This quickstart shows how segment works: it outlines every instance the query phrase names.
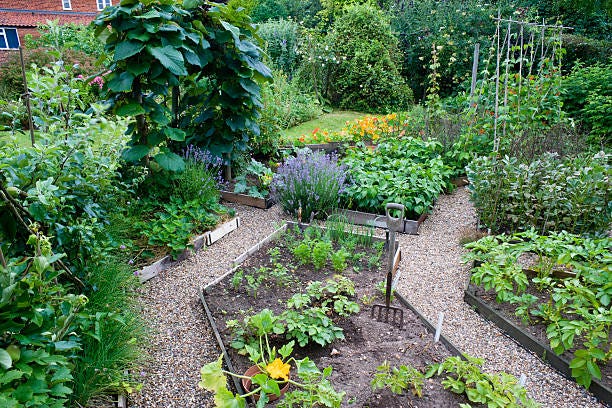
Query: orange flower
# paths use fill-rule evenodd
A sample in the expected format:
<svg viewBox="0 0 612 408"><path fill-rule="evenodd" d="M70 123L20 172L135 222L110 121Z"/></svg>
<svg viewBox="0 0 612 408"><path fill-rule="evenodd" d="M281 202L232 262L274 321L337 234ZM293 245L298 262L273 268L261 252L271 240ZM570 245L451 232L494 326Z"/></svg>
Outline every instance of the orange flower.
<svg viewBox="0 0 612 408"><path fill-rule="evenodd" d="M318 127L316 128L312 131L313 136L314 135L320 130Z"/></svg>

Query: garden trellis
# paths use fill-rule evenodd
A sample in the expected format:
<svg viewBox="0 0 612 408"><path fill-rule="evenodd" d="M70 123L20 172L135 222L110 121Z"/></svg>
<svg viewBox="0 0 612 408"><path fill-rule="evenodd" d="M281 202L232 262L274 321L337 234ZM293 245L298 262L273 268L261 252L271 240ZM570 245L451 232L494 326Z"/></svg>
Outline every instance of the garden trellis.
<svg viewBox="0 0 612 408"><path fill-rule="evenodd" d="M558 96L560 87L562 59L564 52L562 45L562 34L564 30L572 30L572 28L560 25L549 25L544 22L536 23L502 18L499 13L495 19L496 29L491 44L489 56L485 64L484 76L472 102L472 107L477 107L487 95L494 95L494 101L489 101L489 106L494 105L493 116L493 151L498 153L501 139L506 136L508 126L515 125L521 126L536 119L536 115L543 113L557 120L561 115L561 106L560 99L551 96ZM495 57L495 71L491 74L488 68Z"/></svg>

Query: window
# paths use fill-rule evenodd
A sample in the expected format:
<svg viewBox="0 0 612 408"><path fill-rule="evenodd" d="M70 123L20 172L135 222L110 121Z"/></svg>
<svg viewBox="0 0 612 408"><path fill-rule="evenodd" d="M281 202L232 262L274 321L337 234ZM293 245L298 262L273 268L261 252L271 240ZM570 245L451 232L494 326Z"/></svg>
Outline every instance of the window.
<svg viewBox="0 0 612 408"><path fill-rule="evenodd" d="M71 4L71 0L62 0L63 10L72 10Z"/></svg>
<svg viewBox="0 0 612 408"><path fill-rule="evenodd" d="M98 10L103 10L105 7L113 5L112 4L112 0L97 0L97 6Z"/></svg>
<svg viewBox="0 0 612 408"><path fill-rule="evenodd" d="M0 49L19 49L20 43L16 28L0 28Z"/></svg>

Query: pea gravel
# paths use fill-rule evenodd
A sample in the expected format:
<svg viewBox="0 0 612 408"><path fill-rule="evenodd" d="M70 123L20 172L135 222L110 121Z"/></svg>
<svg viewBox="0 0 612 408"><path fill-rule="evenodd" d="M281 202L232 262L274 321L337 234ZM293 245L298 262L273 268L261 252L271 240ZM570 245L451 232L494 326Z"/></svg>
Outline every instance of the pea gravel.
<svg viewBox="0 0 612 408"><path fill-rule="evenodd" d="M526 374L528 394L546 407L564 408L603 407L593 397L530 354L492 325L481 318L463 302L462 298L469 271L459 260L463 250L458 241L464 233L475 225L475 214L466 189L461 187L454 194L440 197L432 215L422 224L419 236L399 235L403 250L402 276L397 289L431 321L436 322L439 310L445 313L443 332L460 350L485 359L485 369L492 372L505 371L518 376ZM142 408L199 407L213 407L212 396L197 387L200 366L219 357L220 352L197 295L198 289L228 270L231 261L274 230L285 219L278 206L263 210L234 205L241 220L241 228L144 284L139 293L142 306L142 315L152 329L147 350L150 358L140 374L143 386L141 391L129 397L129 406Z"/></svg>

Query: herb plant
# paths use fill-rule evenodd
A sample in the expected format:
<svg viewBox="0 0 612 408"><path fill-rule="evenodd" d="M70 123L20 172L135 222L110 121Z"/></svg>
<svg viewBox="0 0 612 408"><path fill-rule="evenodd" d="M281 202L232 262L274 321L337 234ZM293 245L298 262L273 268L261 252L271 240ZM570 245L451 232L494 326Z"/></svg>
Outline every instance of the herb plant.
<svg viewBox="0 0 612 408"><path fill-rule="evenodd" d="M271 186L272 195L277 198L285 212L300 217L305 221L317 216L321 218L339 205L339 194L343 191L345 178L345 170L344 166L339 165L336 157L317 152L313 154L309 149L299 150L296 157L289 157L282 163L274 177Z"/></svg>

